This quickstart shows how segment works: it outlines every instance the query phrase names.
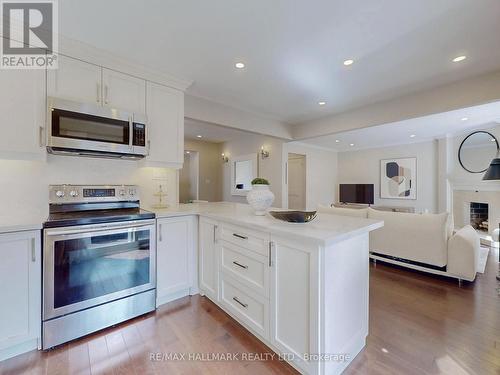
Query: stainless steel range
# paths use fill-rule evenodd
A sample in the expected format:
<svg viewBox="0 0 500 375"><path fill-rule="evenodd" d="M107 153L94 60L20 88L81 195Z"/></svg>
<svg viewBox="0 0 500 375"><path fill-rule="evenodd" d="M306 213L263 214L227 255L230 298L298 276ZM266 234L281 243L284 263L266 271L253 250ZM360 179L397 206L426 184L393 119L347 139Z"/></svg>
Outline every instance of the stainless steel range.
<svg viewBox="0 0 500 375"><path fill-rule="evenodd" d="M140 209L139 188L135 186L95 186L55 185L49 187L49 219L44 223L43 274L43 319L42 348L46 349L146 313L155 309L156 279L156 253L155 214L144 210Z"/></svg>

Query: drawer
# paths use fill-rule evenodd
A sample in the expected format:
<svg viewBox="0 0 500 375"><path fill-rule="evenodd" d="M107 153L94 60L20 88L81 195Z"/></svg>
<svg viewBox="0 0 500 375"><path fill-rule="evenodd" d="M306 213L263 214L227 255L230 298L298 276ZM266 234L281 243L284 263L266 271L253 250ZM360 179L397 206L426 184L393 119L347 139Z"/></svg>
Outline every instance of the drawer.
<svg viewBox="0 0 500 375"><path fill-rule="evenodd" d="M269 244L270 238L268 234L267 234L242 227L228 224L222 224L221 238L226 242L237 245L256 252L264 256L268 256L269 250Z"/></svg>
<svg viewBox="0 0 500 375"><path fill-rule="evenodd" d="M221 301L222 307L242 324L267 339L269 335L269 300L262 297L249 290L244 286L231 278L223 275L221 282Z"/></svg>
<svg viewBox="0 0 500 375"><path fill-rule="evenodd" d="M269 258L237 246L227 243L223 243L221 247L222 249L221 253L222 257L221 262L222 268L222 272L230 276L261 295L265 297L269 297Z"/></svg>

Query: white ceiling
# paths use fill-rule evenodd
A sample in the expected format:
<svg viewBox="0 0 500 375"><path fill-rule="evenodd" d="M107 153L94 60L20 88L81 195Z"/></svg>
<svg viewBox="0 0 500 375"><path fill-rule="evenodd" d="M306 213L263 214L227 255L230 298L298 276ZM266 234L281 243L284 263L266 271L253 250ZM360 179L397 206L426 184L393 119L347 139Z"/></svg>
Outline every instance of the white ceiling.
<svg viewBox="0 0 500 375"><path fill-rule="evenodd" d="M464 133L477 129L487 129L500 125L500 101L483 105L442 113L376 126L310 139L301 142L341 152L403 144L416 143Z"/></svg>
<svg viewBox="0 0 500 375"><path fill-rule="evenodd" d="M65 0L60 2L60 32L66 36L106 50L131 60L195 82L188 93L229 105L268 115L289 123L298 123L457 80L500 68L500 0L424 0L412 1L390 0L316 0L312 1L268 0L239 1L231 0L194 1L154 0ZM452 63L451 58L465 53L469 58L460 63ZM243 61L247 65L243 71L233 68L236 61ZM352 57L356 62L350 67L343 66L342 61ZM321 107L316 104L320 100L327 100L327 105Z"/></svg>
<svg viewBox="0 0 500 375"><path fill-rule="evenodd" d="M184 133L185 135L185 139L203 141L216 143L227 142L243 137L249 134L249 132L242 131L231 128L187 118L185 118L184 125L185 129ZM201 135L201 138L197 137Z"/></svg>

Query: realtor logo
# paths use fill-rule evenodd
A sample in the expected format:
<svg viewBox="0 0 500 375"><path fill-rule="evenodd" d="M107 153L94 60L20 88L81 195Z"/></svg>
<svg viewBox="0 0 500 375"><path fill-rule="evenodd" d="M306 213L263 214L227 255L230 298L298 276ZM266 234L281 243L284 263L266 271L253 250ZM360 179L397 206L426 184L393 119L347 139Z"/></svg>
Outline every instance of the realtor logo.
<svg viewBox="0 0 500 375"><path fill-rule="evenodd" d="M57 69L57 51L58 47L57 32L57 0L0 0L1 7L2 37L0 68L5 69Z"/></svg>

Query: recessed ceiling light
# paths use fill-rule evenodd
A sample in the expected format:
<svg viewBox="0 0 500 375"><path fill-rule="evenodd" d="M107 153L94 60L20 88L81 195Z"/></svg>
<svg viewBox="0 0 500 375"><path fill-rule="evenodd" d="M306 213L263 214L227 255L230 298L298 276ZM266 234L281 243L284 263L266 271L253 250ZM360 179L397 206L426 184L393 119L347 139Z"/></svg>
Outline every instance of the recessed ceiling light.
<svg viewBox="0 0 500 375"><path fill-rule="evenodd" d="M195 137L199 138L202 138L202 135L198 135Z"/></svg>
<svg viewBox="0 0 500 375"><path fill-rule="evenodd" d="M467 57L464 55L460 55L462 56L458 56L452 59L454 60L451 61L456 62L460 62L466 59Z"/></svg>
<svg viewBox="0 0 500 375"><path fill-rule="evenodd" d="M335 142L338 143L341 141L337 139L336 138Z"/></svg>
<svg viewBox="0 0 500 375"><path fill-rule="evenodd" d="M236 64L235 62L235 67L239 69L243 69L245 66L246 65L242 62L237 62Z"/></svg>
<svg viewBox="0 0 500 375"><path fill-rule="evenodd" d="M355 145L352 143L349 145L352 147Z"/></svg>
<svg viewBox="0 0 500 375"><path fill-rule="evenodd" d="M326 105L326 102L324 101L320 101L319 100L318 105L322 106Z"/></svg>
<svg viewBox="0 0 500 375"><path fill-rule="evenodd" d="M410 137L411 138L413 138L417 136L415 134L411 134Z"/></svg>
<svg viewBox="0 0 500 375"><path fill-rule="evenodd" d="M184 153L189 154L190 154L190 151L187 151Z"/></svg>
<svg viewBox="0 0 500 375"><path fill-rule="evenodd" d="M468 119L468 117L465 117L461 118L461 121L467 121Z"/></svg>
<svg viewBox="0 0 500 375"><path fill-rule="evenodd" d="M343 63L346 67L347 66L352 65L354 62L354 60L350 59L345 60Z"/></svg>

